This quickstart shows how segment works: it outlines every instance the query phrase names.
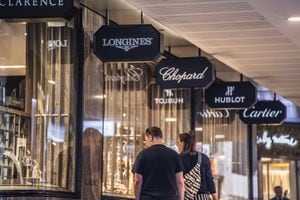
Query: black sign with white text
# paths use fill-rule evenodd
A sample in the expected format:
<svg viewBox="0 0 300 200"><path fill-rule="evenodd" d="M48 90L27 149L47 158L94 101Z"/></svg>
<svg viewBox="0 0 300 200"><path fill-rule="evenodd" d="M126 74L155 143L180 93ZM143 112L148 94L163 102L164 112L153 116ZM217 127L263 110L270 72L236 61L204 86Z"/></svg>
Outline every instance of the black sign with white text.
<svg viewBox="0 0 300 200"><path fill-rule="evenodd" d="M282 102L278 101L259 101L252 107L244 110L240 110L239 112L239 116L242 121L247 124L279 124L283 122L285 120L287 111L286 112L286 107Z"/></svg>
<svg viewBox="0 0 300 200"><path fill-rule="evenodd" d="M0 0L0 19L19 18L52 18L63 17L68 19L74 15L74 11L78 9L80 5L78 0Z"/></svg>
<svg viewBox="0 0 300 200"><path fill-rule="evenodd" d="M253 105L256 101L256 96L257 94L256 87L251 84L251 83L247 81L243 82L224 82L216 81L208 87L205 91L205 100L206 104L212 108L224 108L233 109L244 108L248 108Z"/></svg>
<svg viewBox="0 0 300 200"><path fill-rule="evenodd" d="M145 25L121 25L117 26L109 25L102 26L94 35L94 52L97 57L104 62L131 61L152 61L158 58L162 53L162 35L151 25Z"/></svg>
<svg viewBox="0 0 300 200"><path fill-rule="evenodd" d="M204 57L194 57L192 58L186 58L166 59L162 59L156 67L155 72L156 80L159 85L163 88L180 88L201 87L205 87L209 85L214 79L213 74L212 64Z"/></svg>

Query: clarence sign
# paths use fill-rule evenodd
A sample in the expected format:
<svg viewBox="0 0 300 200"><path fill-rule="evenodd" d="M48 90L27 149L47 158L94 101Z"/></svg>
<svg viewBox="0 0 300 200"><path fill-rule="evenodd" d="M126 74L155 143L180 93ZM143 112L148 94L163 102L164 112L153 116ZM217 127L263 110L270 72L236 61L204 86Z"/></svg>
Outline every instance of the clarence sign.
<svg viewBox="0 0 300 200"><path fill-rule="evenodd" d="M104 62L131 61L152 61L159 57L162 53L162 37L160 33L151 25L118 25L120 26L105 25L100 28L94 35L94 52L97 57Z"/></svg>
<svg viewBox="0 0 300 200"><path fill-rule="evenodd" d="M243 82L218 82L216 81L205 90L205 102L212 108L227 108L232 109L243 108L247 108L253 105L256 101L256 89L251 83L247 81Z"/></svg>
<svg viewBox="0 0 300 200"><path fill-rule="evenodd" d="M259 101L252 107L244 110L240 110L239 112L239 116L242 121L247 124L279 124L283 122L286 117L286 106L282 103L279 101Z"/></svg>
<svg viewBox="0 0 300 200"><path fill-rule="evenodd" d="M73 14L76 9L74 8L79 8L79 0L0 0L0 18L4 19L13 18L55 18L59 17L70 18Z"/></svg>
<svg viewBox="0 0 300 200"><path fill-rule="evenodd" d="M213 73L212 64L204 57L197 57L193 58L187 58L165 59L161 60L156 67L155 72L156 80L159 85L163 88L180 88L201 87L205 87L213 81Z"/></svg>

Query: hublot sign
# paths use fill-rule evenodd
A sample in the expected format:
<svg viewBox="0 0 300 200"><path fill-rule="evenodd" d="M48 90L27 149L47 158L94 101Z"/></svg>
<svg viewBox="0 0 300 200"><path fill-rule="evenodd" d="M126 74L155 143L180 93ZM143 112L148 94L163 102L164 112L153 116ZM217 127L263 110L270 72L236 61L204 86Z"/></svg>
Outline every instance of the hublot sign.
<svg viewBox="0 0 300 200"><path fill-rule="evenodd" d="M161 55L162 51L162 42L161 44L162 37L160 33L151 25L124 25L114 26L108 25L110 26L103 26L95 33L94 38L94 52L97 57L104 62L131 61L153 61Z"/></svg>
<svg viewBox="0 0 300 200"><path fill-rule="evenodd" d="M286 106L282 103L279 101L259 101L252 107L244 110L240 110L239 112L239 116L242 121L247 124L279 124L283 122L285 120L286 116Z"/></svg>
<svg viewBox="0 0 300 200"><path fill-rule="evenodd" d="M204 57L196 57L194 58L187 58L165 59L161 60L156 67L155 72L156 80L159 85L163 88L180 88L201 87L205 87L213 81L212 64Z"/></svg>
<svg viewBox="0 0 300 200"><path fill-rule="evenodd" d="M244 108L248 108L253 105L256 101L256 88L251 83L247 81L241 82L220 82L215 81L210 87L205 90L205 102L212 108L224 108L233 109Z"/></svg>
<svg viewBox="0 0 300 200"><path fill-rule="evenodd" d="M0 0L0 18L4 19L11 18L54 18L58 17L71 18L75 9L75 8L79 8L79 0Z"/></svg>

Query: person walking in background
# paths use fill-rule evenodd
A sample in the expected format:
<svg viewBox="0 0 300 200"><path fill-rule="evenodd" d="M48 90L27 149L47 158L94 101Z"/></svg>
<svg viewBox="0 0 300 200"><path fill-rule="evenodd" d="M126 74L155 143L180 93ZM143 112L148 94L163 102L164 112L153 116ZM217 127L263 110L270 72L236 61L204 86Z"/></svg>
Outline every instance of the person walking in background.
<svg viewBox="0 0 300 200"><path fill-rule="evenodd" d="M211 166L209 158L205 154L198 152L194 151L195 139L194 134L186 133L180 133L178 140L178 146L180 153L180 155L184 169L185 192L184 197L185 200L208 200L212 198L213 200L217 200L216 190L211 170Z"/></svg>
<svg viewBox="0 0 300 200"><path fill-rule="evenodd" d="M134 174L134 188L135 196L136 200L183 200L184 190L183 168L179 157L178 153L171 149L163 145L163 137L161 129L157 127L151 127L146 129L145 136L145 140L147 148L139 153L137 157L132 171Z"/></svg>
<svg viewBox="0 0 300 200"><path fill-rule="evenodd" d="M275 186L274 189L275 197L274 197L271 199L269 200L289 200L289 199L283 196L283 188L280 186Z"/></svg>

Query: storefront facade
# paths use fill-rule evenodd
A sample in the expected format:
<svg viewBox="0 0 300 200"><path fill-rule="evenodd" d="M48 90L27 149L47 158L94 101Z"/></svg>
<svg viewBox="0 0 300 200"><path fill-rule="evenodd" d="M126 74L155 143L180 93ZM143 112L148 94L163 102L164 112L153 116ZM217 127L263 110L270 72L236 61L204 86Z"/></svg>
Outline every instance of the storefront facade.
<svg viewBox="0 0 300 200"><path fill-rule="evenodd" d="M195 131L197 139L197 149L208 155L211 160L213 173L219 197L223 199L255 199L261 195L254 191L258 189L256 173L265 173L264 157L269 157L258 152L260 165L256 165L256 132L240 120L238 110L212 109L204 102L204 87L194 88L176 88L162 89L156 81L155 68L157 61L149 62L102 62L95 54L95 34L101 26L113 22L82 4L81 9L66 18L40 18L37 22L30 18L16 21L0 20L0 48L5 50L0 52L1 80L1 133L0 198L29 199L44 197L50 199L133 199L133 175L131 171L136 156L144 147L144 130L150 126L160 126L164 134L164 141L167 146L177 151L176 143L178 134L184 132ZM213 62L213 66L216 70L216 79L227 81L237 81L238 73L233 71L223 74L218 72L220 62ZM165 58L177 56L170 53L160 55ZM293 161L292 167L296 169L299 161ZM293 182L288 187L292 190Z"/></svg>

